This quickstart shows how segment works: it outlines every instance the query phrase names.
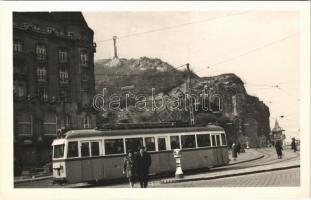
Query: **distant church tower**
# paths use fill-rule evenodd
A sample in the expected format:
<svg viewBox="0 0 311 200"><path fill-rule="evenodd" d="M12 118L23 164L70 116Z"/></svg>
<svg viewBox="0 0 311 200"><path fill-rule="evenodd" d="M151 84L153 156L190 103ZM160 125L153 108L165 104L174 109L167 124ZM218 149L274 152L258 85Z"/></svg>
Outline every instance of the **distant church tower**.
<svg viewBox="0 0 311 200"><path fill-rule="evenodd" d="M117 54L117 46L116 44L117 40L117 36L113 36L114 53L114 55L111 61L110 66L110 67L114 67L120 65L121 62L120 61Z"/></svg>

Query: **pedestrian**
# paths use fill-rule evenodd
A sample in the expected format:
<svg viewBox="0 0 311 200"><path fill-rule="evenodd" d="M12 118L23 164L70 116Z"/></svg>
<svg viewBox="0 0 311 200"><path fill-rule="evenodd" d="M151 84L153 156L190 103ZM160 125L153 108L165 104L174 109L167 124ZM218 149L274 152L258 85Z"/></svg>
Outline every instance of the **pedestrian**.
<svg viewBox="0 0 311 200"><path fill-rule="evenodd" d="M297 151L297 147L295 138L294 137L292 138L291 149L294 150L295 153Z"/></svg>
<svg viewBox="0 0 311 200"><path fill-rule="evenodd" d="M241 152L241 146L239 142L236 146L237 152L237 154L240 154Z"/></svg>
<svg viewBox="0 0 311 200"><path fill-rule="evenodd" d="M135 171L136 165L133 152L131 151L129 151L127 155L124 159L123 174L125 174L128 179L130 187L132 188L134 187Z"/></svg>
<svg viewBox="0 0 311 200"><path fill-rule="evenodd" d="M237 159L237 146L234 142L232 145L232 156L235 162Z"/></svg>
<svg viewBox="0 0 311 200"><path fill-rule="evenodd" d="M149 175L149 168L151 164L151 158L149 154L145 151L145 147L140 147L140 149L137 155L136 161L137 165L137 173L141 188L147 188L148 184Z"/></svg>
<svg viewBox="0 0 311 200"><path fill-rule="evenodd" d="M276 141L275 148L277 153L278 159L281 159L282 157L282 150L283 150L282 146L281 141Z"/></svg>

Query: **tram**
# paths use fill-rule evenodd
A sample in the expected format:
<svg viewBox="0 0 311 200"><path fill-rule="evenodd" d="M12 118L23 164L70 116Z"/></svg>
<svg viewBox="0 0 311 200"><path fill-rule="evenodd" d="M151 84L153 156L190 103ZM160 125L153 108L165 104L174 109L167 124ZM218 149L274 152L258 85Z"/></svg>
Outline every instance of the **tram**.
<svg viewBox="0 0 311 200"><path fill-rule="evenodd" d="M122 172L123 168L123 160L129 150L137 152L140 146L144 146L150 155L152 160L150 168L150 175L154 175L172 172L176 169L173 153L174 149L182 149L182 166L183 170L203 169L227 164L229 160L226 136L224 129L215 125L209 125L205 127L171 127L167 128L112 130L100 130L94 129L72 130L67 132L64 138L56 139L52 142L53 152L53 158L52 162L53 172L53 183L74 183L100 181L125 178Z"/></svg>

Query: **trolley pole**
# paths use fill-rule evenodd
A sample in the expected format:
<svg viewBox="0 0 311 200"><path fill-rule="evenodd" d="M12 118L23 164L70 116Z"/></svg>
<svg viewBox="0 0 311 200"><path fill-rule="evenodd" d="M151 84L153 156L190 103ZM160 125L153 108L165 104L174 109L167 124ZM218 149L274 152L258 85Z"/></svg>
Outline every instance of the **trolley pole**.
<svg viewBox="0 0 311 200"><path fill-rule="evenodd" d="M186 64L187 68L188 75L187 80L187 90L186 94L188 98L189 102L189 113L190 121L190 125L193 126L195 125L194 112L193 108L193 104L191 96L191 74L189 66L189 63Z"/></svg>

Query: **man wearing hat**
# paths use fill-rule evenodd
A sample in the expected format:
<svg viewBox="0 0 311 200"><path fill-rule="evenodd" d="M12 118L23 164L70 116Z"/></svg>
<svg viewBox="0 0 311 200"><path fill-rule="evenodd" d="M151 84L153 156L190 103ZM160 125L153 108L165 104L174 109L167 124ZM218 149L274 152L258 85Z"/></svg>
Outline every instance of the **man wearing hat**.
<svg viewBox="0 0 311 200"><path fill-rule="evenodd" d="M145 151L145 147L140 147L140 149L136 159L137 167L137 173L141 188L147 188L148 184L148 179L149 179L148 175L149 171L149 168L151 164L151 158L149 154Z"/></svg>

